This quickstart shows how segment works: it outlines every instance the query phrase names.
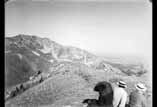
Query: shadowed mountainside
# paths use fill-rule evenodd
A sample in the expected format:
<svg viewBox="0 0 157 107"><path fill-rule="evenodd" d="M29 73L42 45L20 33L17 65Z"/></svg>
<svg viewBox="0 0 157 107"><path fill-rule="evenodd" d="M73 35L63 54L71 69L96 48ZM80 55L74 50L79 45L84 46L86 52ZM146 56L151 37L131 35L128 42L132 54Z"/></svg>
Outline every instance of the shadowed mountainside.
<svg viewBox="0 0 157 107"><path fill-rule="evenodd" d="M103 60L103 58L99 58L96 56L84 50L79 49L79 48L63 46L47 38L42 38L35 36L23 35L22 34L12 37L6 37L5 40L5 69L6 67L5 74L6 78L5 82L5 86L8 87L15 85L21 82L25 82L28 78L28 77L33 75L38 71L47 72L51 69L52 65L58 62L62 62L66 61L69 62L82 63L93 68L98 69L103 69L106 71L110 70L111 71L115 71L112 69L118 69L122 71L124 73L128 75L135 75L139 76L147 72L147 71L141 64L137 65L129 64L129 65L110 62ZM18 77L20 78L15 78Z"/></svg>
<svg viewBox="0 0 157 107"><path fill-rule="evenodd" d="M24 35L20 35L22 34L12 37L6 37L5 40L5 89L10 90L15 89L16 94L14 93L14 97L6 101L6 107L17 106L28 107L32 106L55 107L60 107L63 105L76 105L73 107L80 107L82 106L80 102L85 98L96 97L92 89L96 82L103 80L109 81L113 84L120 80L126 81L129 85L127 91L130 92L133 88L134 84L140 81L145 83L148 87L149 99L151 94L151 80L147 80L147 73L149 73L142 64L134 64L116 63L112 61L107 61L103 58L98 57L84 50L78 48L72 47L63 46L47 38L41 38L36 36ZM73 104L72 101L73 101L79 104ZM42 74L38 74L40 70ZM20 92L20 89L25 90ZM151 100L148 101L151 102Z"/></svg>
<svg viewBox="0 0 157 107"><path fill-rule="evenodd" d="M18 84L19 82L23 82L28 79L29 76L31 76L39 70L43 72L48 72L50 67L57 62L62 61L81 62L86 62L84 63L91 61L95 58L95 56L83 50L77 48L71 47L64 47L46 38L41 38L34 36L20 35L18 35L14 37L9 37L5 38L5 65L6 71L5 69L6 83L6 87L7 87ZM86 58L86 59L84 58L85 56Z"/></svg>

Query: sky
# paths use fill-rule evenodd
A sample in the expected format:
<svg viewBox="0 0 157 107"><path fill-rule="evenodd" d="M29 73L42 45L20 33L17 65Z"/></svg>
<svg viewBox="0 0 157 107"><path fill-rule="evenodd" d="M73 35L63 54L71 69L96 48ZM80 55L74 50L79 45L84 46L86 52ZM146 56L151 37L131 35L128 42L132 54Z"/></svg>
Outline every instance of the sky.
<svg viewBox="0 0 157 107"><path fill-rule="evenodd" d="M46 37L60 44L64 45L77 47L88 51L94 54L102 56L113 55L119 55L139 56L144 58L150 61L152 60L152 4L143 0L139 0L137 3L136 0L131 1L127 0L122 2L115 1L107 2L72 2L59 0L59 3L55 0L44 0L46 1L38 0L32 0L34 1L28 0L13 0L5 5L5 36L8 37L14 36L18 34L25 34L34 35L42 37Z"/></svg>

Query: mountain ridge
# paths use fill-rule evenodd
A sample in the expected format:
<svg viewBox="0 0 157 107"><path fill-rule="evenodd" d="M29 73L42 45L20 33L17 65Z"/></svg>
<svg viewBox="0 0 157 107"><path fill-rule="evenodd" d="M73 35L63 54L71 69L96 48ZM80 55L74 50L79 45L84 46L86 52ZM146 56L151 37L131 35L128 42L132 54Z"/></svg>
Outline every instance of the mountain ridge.
<svg viewBox="0 0 157 107"><path fill-rule="evenodd" d="M95 55L85 50L71 46L64 46L57 43L47 38L43 38L32 35L26 35L20 34L13 37L6 37L5 40L5 79L6 97L10 92L12 97L11 101L15 99L19 98L18 95L22 97L24 93L30 90L34 87L38 87L38 85L42 84L44 85L43 81L48 80L46 79L55 77L57 80L60 75L64 82L64 76L61 76L62 75L68 76L69 74L75 81L75 77L82 81L82 80L87 82L90 87L90 83L94 84L97 81L103 79L109 81L114 82L120 79L119 76L123 78L130 78L131 81L133 81L131 78L135 76L136 78L140 78L142 75L147 73L144 67L140 64L136 65L137 64L126 64L116 63ZM48 83L47 82L45 86L48 87ZM67 79L66 82L71 81ZM50 82L57 81L54 80Z"/></svg>

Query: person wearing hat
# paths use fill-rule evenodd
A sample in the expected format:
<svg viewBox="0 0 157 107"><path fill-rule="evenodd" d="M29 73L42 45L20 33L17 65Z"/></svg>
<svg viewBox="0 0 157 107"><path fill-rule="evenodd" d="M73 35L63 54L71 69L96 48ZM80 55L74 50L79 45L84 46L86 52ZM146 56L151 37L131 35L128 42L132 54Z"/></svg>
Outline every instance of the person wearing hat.
<svg viewBox="0 0 157 107"><path fill-rule="evenodd" d="M129 107L146 107L146 96L143 94L145 93L147 89L144 84L140 83L136 85L135 86L136 90L130 93L129 100L129 105L128 103Z"/></svg>
<svg viewBox="0 0 157 107"><path fill-rule="evenodd" d="M127 100L128 95L126 91L125 90L125 89L127 86L125 82L124 81L120 81L117 83L118 87L117 86L113 88L113 107L125 107Z"/></svg>

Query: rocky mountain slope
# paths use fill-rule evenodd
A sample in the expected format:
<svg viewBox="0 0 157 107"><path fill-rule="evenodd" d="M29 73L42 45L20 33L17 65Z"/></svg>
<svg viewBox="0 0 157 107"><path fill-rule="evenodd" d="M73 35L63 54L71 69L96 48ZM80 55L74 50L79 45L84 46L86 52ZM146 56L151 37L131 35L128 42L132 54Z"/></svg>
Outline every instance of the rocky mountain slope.
<svg viewBox="0 0 157 107"><path fill-rule="evenodd" d="M41 38L34 36L21 35L17 35L17 36L9 38L5 38L5 59L6 77L13 77L14 79L14 75L19 75L19 71L21 73L27 72L27 73L29 76L33 74L37 71L40 70L44 72L45 72L49 71L49 67L54 63L60 61L66 61L85 62L85 63L90 61L94 59L94 56L86 52L79 49L75 48L64 47L46 38ZM10 70L11 72L13 74L10 74ZM83 57L87 57L86 59Z"/></svg>
<svg viewBox="0 0 157 107"><path fill-rule="evenodd" d="M106 61L102 58L94 55L84 50L78 48L72 47L63 46L47 38L41 38L36 36L26 35L20 35L22 34L12 37L6 37L5 40L5 87L6 91L5 95L6 99L6 107L16 107L20 106L25 107L34 107L38 106L53 107L58 107L69 104L71 105L75 102L78 104L74 104L77 107L82 106L80 101L86 97L96 97L96 96L92 90L92 88L96 82L104 80L109 81L113 84L119 80L124 80L129 84L128 93L133 89L133 84L139 81L143 82L147 84L149 88L149 99L151 99L151 80L146 80L148 71L141 64L137 65L131 64L120 64L112 62Z"/></svg>
<svg viewBox="0 0 157 107"><path fill-rule="evenodd" d="M96 56L84 50L82 50L78 48L71 47L67 47L60 45L55 42L50 40L47 38L42 38L34 36L22 35L17 35L17 36L5 38L5 65L6 71L5 69L6 83L6 87L9 87L17 84L20 82L22 82L28 79L28 77L34 75L37 71L48 72L54 63L55 65L57 61L58 62L62 62L65 61L70 62L81 63L85 64L89 66L94 64L96 62L97 58ZM18 78L15 77L20 77ZM16 80L14 81L11 80Z"/></svg>

